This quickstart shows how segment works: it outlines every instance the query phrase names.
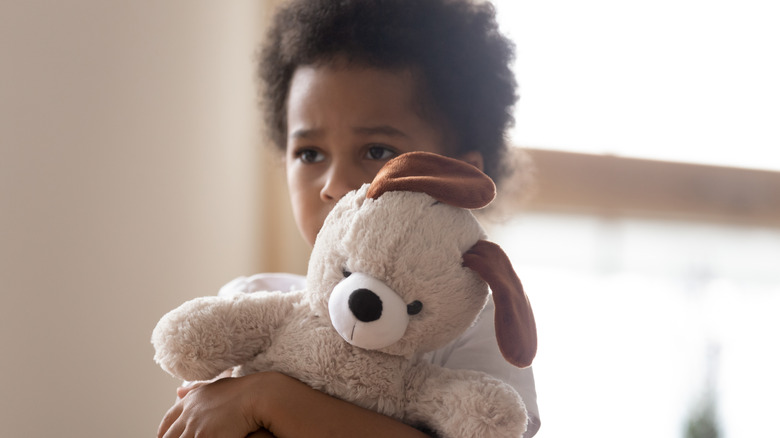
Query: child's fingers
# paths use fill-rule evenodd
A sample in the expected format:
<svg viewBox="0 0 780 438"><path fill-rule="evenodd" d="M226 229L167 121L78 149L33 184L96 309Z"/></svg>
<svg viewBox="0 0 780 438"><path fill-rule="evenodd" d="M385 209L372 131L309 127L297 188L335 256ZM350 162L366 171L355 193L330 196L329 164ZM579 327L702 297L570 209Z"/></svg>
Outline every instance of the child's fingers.
<svg viewBox="0 0 780 438"><path fill-rule="evenodd" d="M177 389L177 397L180 399L184 398L190 391L203 385L209 382L187 382Z"/></svg>
<svg viewBox="0 0 780 438"><path fill-rule="evenodd" d="M170 408L162 420L158 428L157 437L162 438L165 436L180 436L178 435L166 434L174 423L176 419L178 419L182 412L183 408L181 401L177 401L172 408Z"/></svg>
<svg viewBox="0 0 780 438"><path fill-rule="evenodd" d="M186 426L181 421L177 421L168 429L166 433L162 436L158 435L158 437L163 438L178 438L186 436L185 433Z"/></svg>
<svg viewBox="0 0 780 438"><path fill-rule="evenodd" d="M227 370L222 373L213 379L208 381L192 381L184 382L182 386L177 389L177 395L179 399L181 399L194 389L217 380L227 377L231 377L232 373L232 370Z"/></svg>

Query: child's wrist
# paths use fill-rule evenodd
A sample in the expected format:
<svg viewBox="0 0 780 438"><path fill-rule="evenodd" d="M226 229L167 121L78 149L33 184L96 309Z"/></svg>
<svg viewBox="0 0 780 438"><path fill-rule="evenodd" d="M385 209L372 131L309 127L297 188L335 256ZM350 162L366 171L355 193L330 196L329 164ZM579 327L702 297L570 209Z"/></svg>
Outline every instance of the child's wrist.
<svg viewBox="0 0 780 438"><path fill-rule="evenodd" d="M275 372L260 372L243 377L248 380L248 406L249 414L259 427L270 429L271 422L278 417L281 402L280 397L284 395L284 380L290 378L282 374Z"/></svg>

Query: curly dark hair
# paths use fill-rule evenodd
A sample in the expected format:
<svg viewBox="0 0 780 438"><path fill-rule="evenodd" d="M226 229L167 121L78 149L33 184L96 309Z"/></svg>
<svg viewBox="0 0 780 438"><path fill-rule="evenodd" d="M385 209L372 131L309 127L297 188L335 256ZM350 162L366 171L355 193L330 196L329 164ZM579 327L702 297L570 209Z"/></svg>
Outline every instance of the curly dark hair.
<svg viewBox="0 0 780 438"><path fill-rule="evenodd" d="M512 110L517 99L516 82L510 66L514 56L514 45L498 31L493 4L466 0L293 0L286 3L276 15L260 57L259 76L263 84L262 100L271 138L284 151L287 134L286 103L293 74L299 66L321 64L344 58L355 65L384 69L411 69L421 83L421 107L431 110L434 120L443 120L447 129L454 130L452 153L457 155L478 149L483 155L485 172L496 181L508 172L504 165L508 151L506 131L514 122Z"/></svg>

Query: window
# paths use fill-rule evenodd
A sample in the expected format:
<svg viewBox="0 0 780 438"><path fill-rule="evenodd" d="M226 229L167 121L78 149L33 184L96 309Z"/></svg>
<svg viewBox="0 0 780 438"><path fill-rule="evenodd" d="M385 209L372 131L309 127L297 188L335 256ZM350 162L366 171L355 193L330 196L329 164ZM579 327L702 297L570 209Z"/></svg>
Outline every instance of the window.
<svg viewBox="0 0 780 438"><path fill-rule="evenodd" d="M501 27L515 40L517 47L516 70L521 89L521 99L517 111L516 142L524 146L551 148L582 152L775 170L780 170L780 80L780 25L780 10L772 0L723 1L687 0L662 0L653 2L550 0L495 0Z"/></svg>
<svg viewBox="0 0 780 438"><path fill-rule="evenodd" d="M660 220L537 212L523 214L491 233L509 253L535 308L539 334L539 351L534 366L543 425L538 437L575 436L585 430L587 436L614 437L682 437L685 425L691 421L704 397L712 397L721 437L770 436L780 430L773 419L778 407L780 357L777 353L777 335L780 331L780 229Z"/></svg>
<svg viewBox="0 0 780 438"><path fill-rule="evenodd" d="M495 0L502 28L516 41L521 98L517 109L514 142L528 149L537 166L538 195L518 208L519 215L489 232L509 253L534 305L539 329L539 351L534 369L543 424L538 438L581 435L607 437L699 437L686 430L691 423L712 421L722 438L778 435L780 428L772 419L780 407L776 395L780 390L778 342L780 301L780 85L780 31L778 10L771 1L715 2L687 0L651 2Z"/></svg>

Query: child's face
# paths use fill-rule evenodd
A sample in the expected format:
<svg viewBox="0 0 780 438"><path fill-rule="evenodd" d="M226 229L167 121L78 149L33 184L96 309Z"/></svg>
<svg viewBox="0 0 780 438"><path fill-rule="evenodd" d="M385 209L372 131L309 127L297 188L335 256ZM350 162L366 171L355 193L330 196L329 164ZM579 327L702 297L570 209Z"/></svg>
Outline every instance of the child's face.
<svg viewBox="0 0 780 438"><path fill-rule="evenodd" d="M342 65L301 66L293 76L288 99L288 135L285 156L287 181L296 223L305 240L312 245L327 215L338 200L346 193L370 181L387 160L404 152L423 151L446 154L444 131L421 117L414 79L410 72L395 72Z"/></svg>

